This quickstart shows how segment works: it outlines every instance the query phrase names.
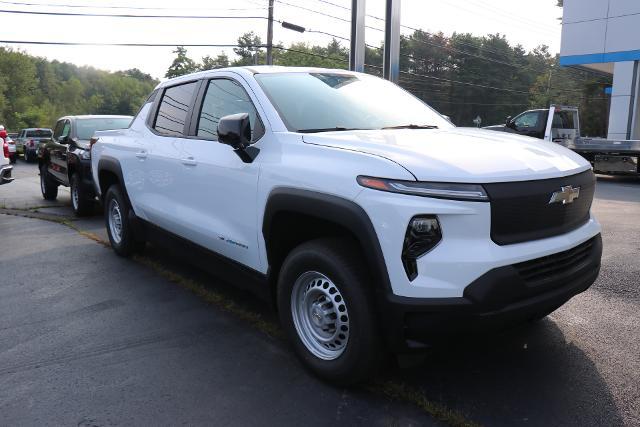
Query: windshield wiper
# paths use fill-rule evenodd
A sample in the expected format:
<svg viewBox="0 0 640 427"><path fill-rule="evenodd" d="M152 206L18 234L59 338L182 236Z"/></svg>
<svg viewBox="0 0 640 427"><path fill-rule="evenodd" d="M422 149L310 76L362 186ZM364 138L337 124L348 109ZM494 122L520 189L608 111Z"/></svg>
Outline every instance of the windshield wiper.
<svg viewBox="0 0 640 427"><path fill-rule="evenodd" d="M337 126L339 127L327 128L320 128L300 129L296 131L299 133L311 133L326 132L339 131L343 131L362 130L357 128L351 128L341 127Z"/></svg>
<svg viewBox="0 0 640 427"><path fill-rule="evenodd" d="M411 124L407 124L405 125L392 126L386 127L381 128L383 129L438 129L438 125L421 125Z"/></svg>

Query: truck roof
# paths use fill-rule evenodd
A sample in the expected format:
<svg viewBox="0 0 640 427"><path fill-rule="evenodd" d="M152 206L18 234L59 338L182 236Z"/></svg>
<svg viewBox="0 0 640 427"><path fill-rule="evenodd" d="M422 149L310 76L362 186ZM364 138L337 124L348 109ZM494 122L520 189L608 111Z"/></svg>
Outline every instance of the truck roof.
<svg viewBox="0 0 640 427"><path fill-rule="evenodd" d="M133 118L133 116L125 115L71 115L67 116L64 116L59 118L58 120L67 119L85 119L106 118Z"/></svg>
<svg viewBox="0 0 640 427"><path fill-rule="evenodd" d="M302 67L280 66L255 65L253 66L229 67L203 71L190 74L173 78L156 85L156 89L172 85L183 81L186 82L208 77L224 71L233 72L246 77L257 74L265 74L288 73L297 72L302 73L317 72L325 72L345 74L359 74L352 71L341 69L335 69L316 67Z"/></svg>

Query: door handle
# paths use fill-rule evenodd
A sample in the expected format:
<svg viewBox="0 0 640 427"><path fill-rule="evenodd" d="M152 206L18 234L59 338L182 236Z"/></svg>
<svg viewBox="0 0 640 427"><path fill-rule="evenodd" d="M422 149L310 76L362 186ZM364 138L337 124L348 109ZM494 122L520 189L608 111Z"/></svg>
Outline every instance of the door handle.
<svg viewBox="0 0 640 427"><path fill-rule="evenodd" d="M182 158L181 161L183 165L188 166L196 166L197 164L197 163L193 156L192 158L190 155L190 157Z"/></svg>
<svg viewBox="0 0 640 427"><path fill-rule="evenodd" d="M137 158L142 159L146 159L147 157L147 151L145 150L141 150L135 154Z"/></svg>

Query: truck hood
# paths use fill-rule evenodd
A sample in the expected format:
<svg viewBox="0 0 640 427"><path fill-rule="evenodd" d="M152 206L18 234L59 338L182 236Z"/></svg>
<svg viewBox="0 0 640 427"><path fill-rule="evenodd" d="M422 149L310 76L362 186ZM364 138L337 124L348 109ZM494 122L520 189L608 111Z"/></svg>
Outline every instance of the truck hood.
<svg viewBox="0 0 640 427"><path fill-rule="evenodd" d="M581 172L590 168L590 164L579 155L557 144L518 135L473 128L454 128L450 129L433 129L371 130L332 132L303 135L304 143L355 151L386 158L404 167L420 181L430 181L480 183L534 180L566 176Z"/></svg>

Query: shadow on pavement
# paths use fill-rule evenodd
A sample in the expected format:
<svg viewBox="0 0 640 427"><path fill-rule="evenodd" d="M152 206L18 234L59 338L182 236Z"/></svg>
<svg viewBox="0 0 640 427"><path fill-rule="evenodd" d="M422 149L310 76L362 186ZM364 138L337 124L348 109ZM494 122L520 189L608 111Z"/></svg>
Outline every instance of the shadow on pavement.
<svg viewBox="0 0 640 427"><path fill-rule="evenodd" d="M461 411L477 422L487 425L514 425L519 424L542 425L622 425L623 421L609 389L591 359L566 336L550 317L522 328L489 337L462 340L431 350L423 364L396 373L407 382L420 388L427 397L434 401L446 402L448 407Z"/></svg>

